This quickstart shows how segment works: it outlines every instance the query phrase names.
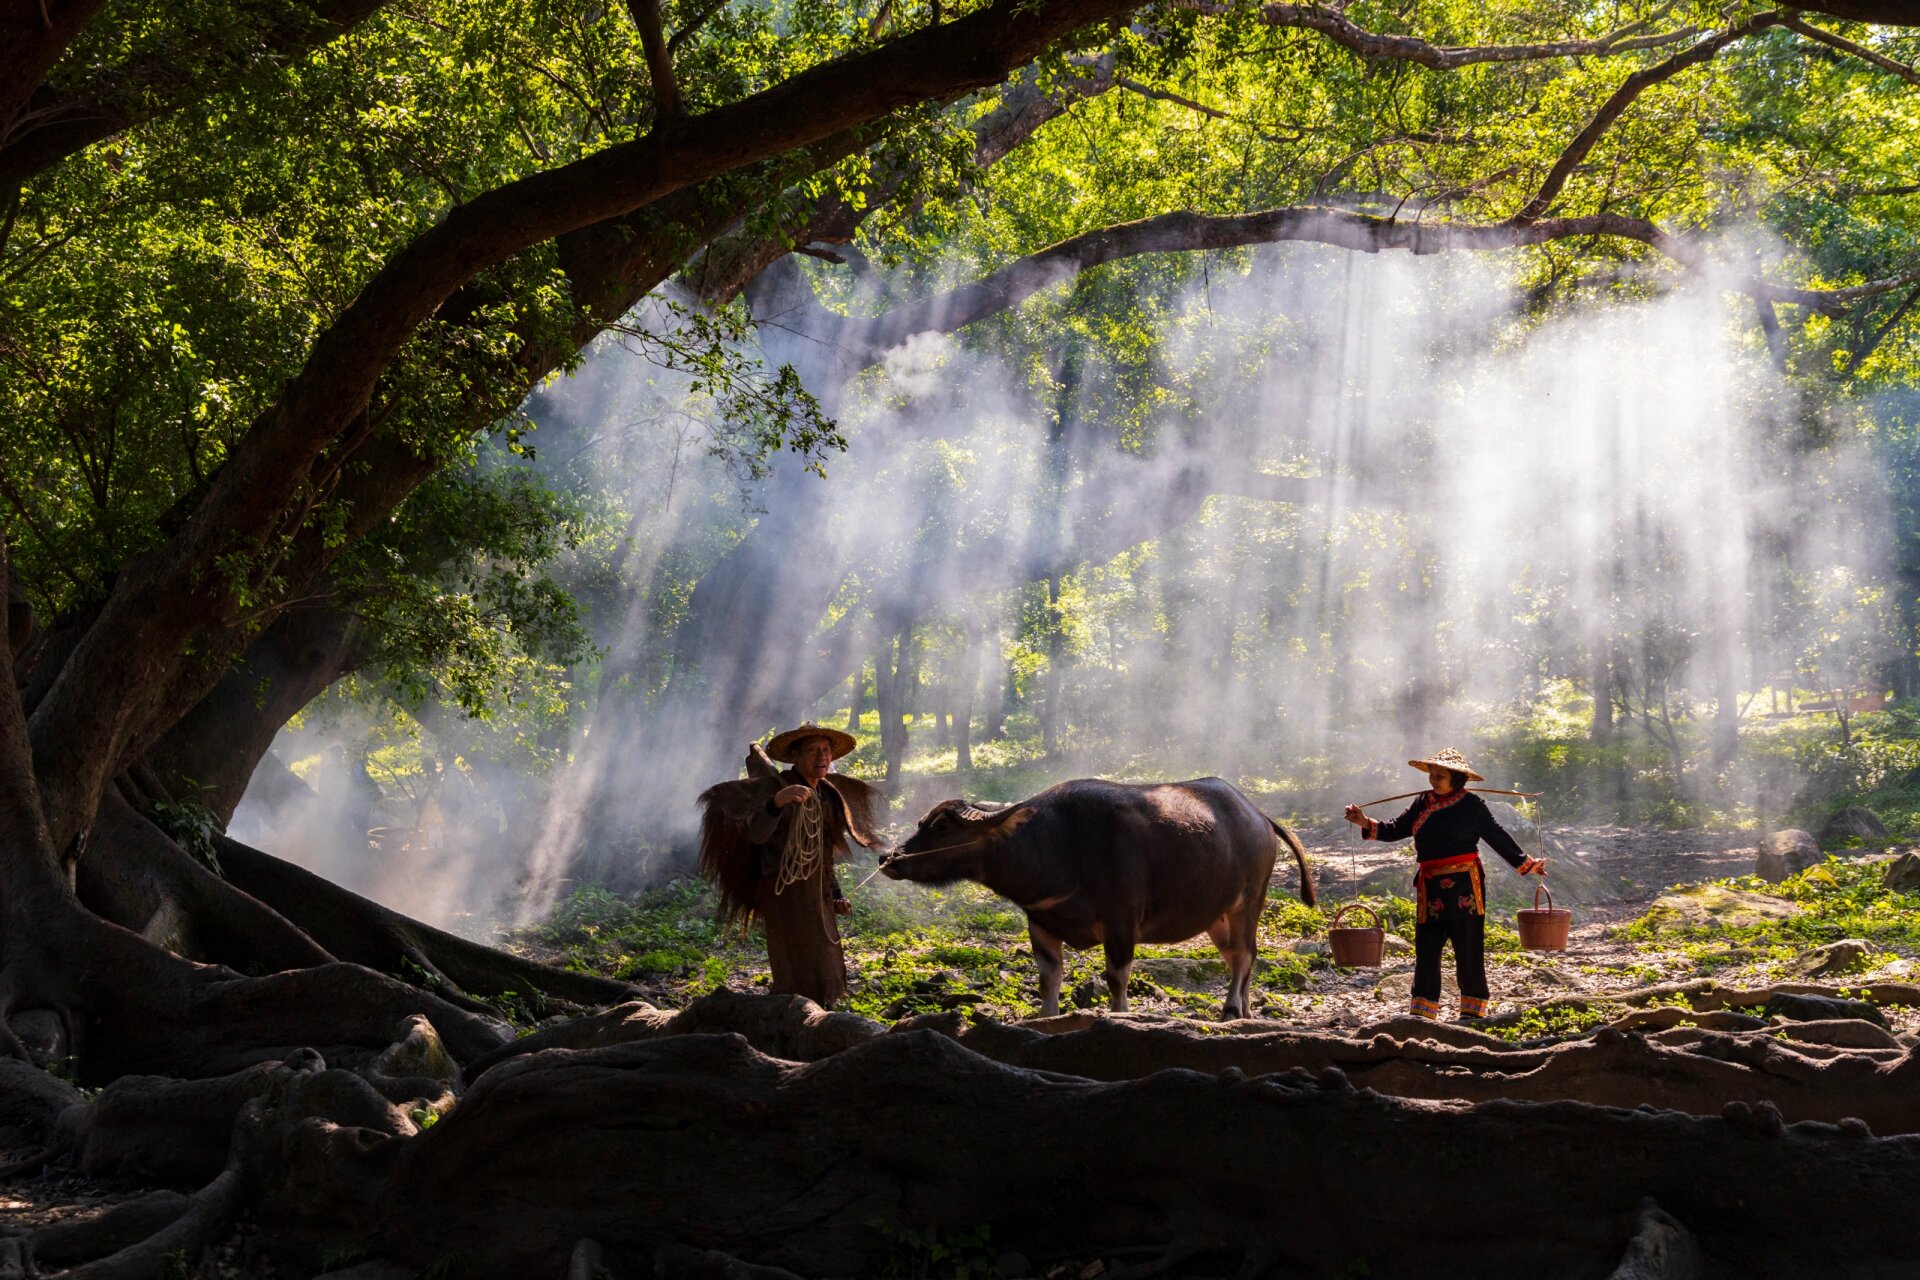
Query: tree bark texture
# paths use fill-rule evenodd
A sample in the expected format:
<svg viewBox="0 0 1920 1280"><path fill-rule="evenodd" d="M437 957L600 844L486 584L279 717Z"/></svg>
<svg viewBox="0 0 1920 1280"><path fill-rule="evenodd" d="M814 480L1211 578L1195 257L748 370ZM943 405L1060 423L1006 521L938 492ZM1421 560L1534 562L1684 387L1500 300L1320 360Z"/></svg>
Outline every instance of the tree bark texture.
<svg viewBox="0 0 1920 1280"><path fill-rule="evenodd" d="M588 1239L611 1276L704 1273L661 1266L668 1257L825 1277L925 1265L902 1253L992 1225L992 1251L1020 1251L1033 1263L1143 1257L1174 1274L1246 1273L1614 1276L1896 1275L1920 1245L1920 1226L1897 1208L1920 1192L1912 1043L1889 1037L1859 1050L1845 1024L1798 1023L1795 1044L1700 1032L1691 1045L1616 1031L1566 1043L1509 1046L1473 1030L1397 1018L1345 1037L1230 1024L1207 1031L1168 1020L1076 1014L1016 1027L935 1014L891 1029L793 997L718 994L672 1014L637 1003L549 1028L472 1061L477 1079L436 1125L421 1132L407 1110L460 1089L460 1074L424 1018L403 1020L401 1039L349 1071L306 1049L197 1082L127 1078L85 1104L68 1088L0 1074L0 1116L57 1114L65 1155L90 1174L199 1185L194 1220L176 1199L128 1212L189 1245L249 1204L266 1241L312 1263L349 1245L403 1265L479 1277L560 1274ZM1524 1214L1462 1213L1461 1180ZM1877 1107L1893 1137L1859 1117ZM1699 1269L1662 1272L1677 1253ZM1840 1119L1788 1123L1801 1111Z"/></svg>
<svg viewBox="0 0 1920 1280"><path fill-rule="evenodd" d="M267 1231L317 1247L344 1234L410 1267L453 1266L476 1278L558 1273L579 1239L595 1240L614 1275L643 1274L660 1251L677 1245L805 1275L869 1274L897 1258L905 1231L945 1240L991 1223L994 1250L1017 1250L1038 1263L1134 1250L1220 1272L1342 1274L1363 1263L1373 1274L1610 1276L1634 1246L1648 1197L1688 1232L1717 1274L1820 1277L1897 1266L1920 1246L1920 1224L1891 1208L1920 1193L1920 1138L1871 1138L1860 1128L1783 1124L1766 1108L1705 1117L1564 1103L1412 1103L1356 1088L1338 1071L1261 1076L1171 1071L1112 1085L995 1064L936 1032L890 1034L805 1066L765 1057L736 1037L697 1035L522 1058L487 1071L448 1117L418 1137L365 1142L352 1152L320 1135L283 1149L294 1186L308 1164L358 1170L349 1205L330 1197L324 1219L303 1197L277 1196L259 1212ZM1463 1178L1501 1202L1525 1201L1525 1214L1462 1212ZM1808 1222L1845 1220L1846 1232L1810 1231Z"/></svg>
<svg viewBox="0 0 1920 1280"><path fill-rule="evenodd" d="M267 628L207 693L146 754L146 761L174 800L193 800L205 806L223 826L230 820L256 768L282 727L330 685L359 667L362 658L361 629L353 615L340 610L315 608L289 611Z"/></svg>

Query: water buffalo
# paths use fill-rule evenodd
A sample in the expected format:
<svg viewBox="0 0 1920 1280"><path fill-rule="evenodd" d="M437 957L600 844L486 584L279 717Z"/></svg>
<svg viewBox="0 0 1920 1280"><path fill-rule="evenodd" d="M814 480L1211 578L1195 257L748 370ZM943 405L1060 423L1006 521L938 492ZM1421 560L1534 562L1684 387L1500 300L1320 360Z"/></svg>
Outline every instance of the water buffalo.
<svg viewBox="0 0 1920 1280"><path fill-rule="evenodd" d="M907 842L880 863L889 878L936 884L975 880L1023 907L1040 971L1043 1015L1057 1014L1063 970L1062 944L1081 949L1103 944L1111 1008L1127 1010L1127 986L1136 944L1180 942L1206 931L1231 970L1223 1017L1247 1017L1258 924L1281 839L1290 847L1301 874L1301 900L1312 906L1315 896L1303 848L1296 837L1221 778L1137 786L1090 778L1064 782L1022 802L1003 806L944 801L930 811Z"/></svg>

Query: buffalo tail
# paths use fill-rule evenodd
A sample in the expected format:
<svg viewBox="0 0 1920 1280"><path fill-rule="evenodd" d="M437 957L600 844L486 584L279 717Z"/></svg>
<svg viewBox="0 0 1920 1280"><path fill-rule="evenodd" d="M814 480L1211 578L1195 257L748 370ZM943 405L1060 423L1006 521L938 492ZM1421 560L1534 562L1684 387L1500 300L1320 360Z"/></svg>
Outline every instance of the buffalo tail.
<svg viewBox="0 0 1920 1280"><path fill-rule="evenodd" d="M1278 821L1268 817L1268 821L1279 837L1292 850L1300 875L1300 896L1303 903L1310 907L1316 905L1317 899L1304 847L1294 834Z"/></svg>

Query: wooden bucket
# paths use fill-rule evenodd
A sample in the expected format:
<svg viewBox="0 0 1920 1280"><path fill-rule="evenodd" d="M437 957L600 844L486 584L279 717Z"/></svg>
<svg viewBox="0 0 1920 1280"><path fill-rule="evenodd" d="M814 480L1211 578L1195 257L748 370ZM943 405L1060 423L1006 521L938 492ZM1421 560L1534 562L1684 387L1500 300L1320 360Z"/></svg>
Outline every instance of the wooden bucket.
<svg viewBox="0 0 1920 1280"><path fill-rule="evenodd" d="M1533 908L1519 910L1516 915L1519 938L1524 949L1534 951L1558 951L1567 949L1571 922L1571 911L1554 907L1550 891L1543 882L1536 888ZM1547 894L1547 907L1539 907L1541 893Z"/></svg>
<svg viewBox="0 0 1920 1280"><path fill-rule="evenodd" d="M1353 903L1339 909L1329 926L1329 939L1333 963L1343 967L1380 967L1383 955L1385 934L1379 916L1370 908L1360 903ZM1340 921L1349 911L1361 910L1374 919L1372 927L1340 927Z"/></svg>

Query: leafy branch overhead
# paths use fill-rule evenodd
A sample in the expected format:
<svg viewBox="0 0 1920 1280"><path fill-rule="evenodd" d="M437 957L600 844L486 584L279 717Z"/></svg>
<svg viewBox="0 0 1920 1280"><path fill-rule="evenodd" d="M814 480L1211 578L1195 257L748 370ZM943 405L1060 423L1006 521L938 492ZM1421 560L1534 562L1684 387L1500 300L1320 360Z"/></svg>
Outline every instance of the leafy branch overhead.
<svg viewBox="0 0 1920 1280"><path fill-rule="evenodd" d="M1819 147L1813 139L1873 134L1912 81L1909 36L1769 9L1725 19L1709 5L1533 8L1058 3L892 8L886 16L638 1L591 15L516 3L475 9L315 3L280 12L164 12L135 28L112 9L65 8L0 66L8 110L0 358L8 369L0 492L28 587L49 616L79 604L98 611L94 634L155 657L143 668L80 635L35 711L50 768L77 789L65 814L144 748L286 609L366 580L342 560L433 474L471 458L471 443L603 334L624 335L696 373L729 427L713 440L750 484L782 447L816 468L840 440L808 386L739 357L738 317L635 324L633 307L674 276L711 305L733 299L796 247L855 369L916 334L982 324L1071 275L1177 251L1207 262L1256 244L1302 239L1364 250L1507 249L1548 286L1645 285L1635 245L1834 324L1794 323L1800 350L1839 345L1838 367L1873 371L1899 351L1915 267L1898 254L1905 214L1892 195L1842 197L1843 214L1798 223L1812 194L1894 189L1904 145ZM1750 210L1780 233L1786 251L1765 264L1722 257L1713 234ZM1776 74L1805 82L1789 113L1759 85Z"/></svg>

